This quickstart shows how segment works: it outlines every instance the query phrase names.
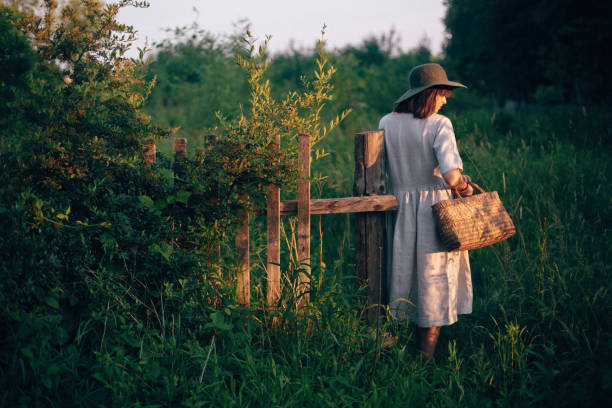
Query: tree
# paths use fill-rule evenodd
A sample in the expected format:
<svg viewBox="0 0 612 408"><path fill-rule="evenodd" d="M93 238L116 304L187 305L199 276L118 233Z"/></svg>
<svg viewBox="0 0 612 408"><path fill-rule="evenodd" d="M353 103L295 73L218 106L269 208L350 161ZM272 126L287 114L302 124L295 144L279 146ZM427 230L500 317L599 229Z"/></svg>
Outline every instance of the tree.
<svg viewBox="0 0 612 408"><path fill-rule="evenodd" d="M609 99L611 82L602 69L610 64L610 53L603 52L612 39L612 30L607 22L612 18L612 6L611 2L566 0L561 1L541 0L532 1L522 0L469 1L465 0L448 0L445 21L448 37L444 49L450 70L459 73L469 86L484 92L495 94L499 102L509 99L531 100L538 88L551 87L560 91L564 99L569 102L600 103ZM601 93L606 95L602 100Z"/></svg>

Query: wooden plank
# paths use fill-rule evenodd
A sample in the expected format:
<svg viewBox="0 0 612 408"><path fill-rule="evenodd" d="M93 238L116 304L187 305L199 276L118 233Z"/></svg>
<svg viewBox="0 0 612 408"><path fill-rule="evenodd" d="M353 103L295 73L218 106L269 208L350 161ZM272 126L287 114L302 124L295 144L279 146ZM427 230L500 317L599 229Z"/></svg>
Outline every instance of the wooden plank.
<svg viewBox="0 0 612 408"><path fill-rule="evenodd" d="M356 213L354 217L354 237L355 259L355 273L358 278L357 283L358 288L367 283L366 247L367 238L366 219L366 213Z"/></svg>
<svg viewBox="0 0 612 408"><path fill-rule="evenodd" d="M364 132L364 150L365 172L365 191L364 195L384 195L388 192L386 190L385 171L384 132L382 129L374 131Z"/></svg>
<svg viewBox="0 0 612 408"><path fill-rule="evenodd" d="M216 245L215 250L217 258L217 266L216 270L217 274L217 277L221 278L222 270L222 262L221 251L221 247L220 245Z"/></svg>
<svg viewBox="0 0 612 408"><path fill-rule="evenodd" d="M339 198L315 199L310 200L310 215L323 214L349 213L372 212L378 212L396 209L398 205L396 197L392 195L378 195L374 196L352 197ZM280 202L280 215L293 215L297 214L297 200L284 200Z"/></svg>
<svg viewBox="0 0 612 408"><path fill-rule="evenodd" d="M353 195L358 197L365 195L365 171L364 148L364 133L359 133L355 135L354 145L355 159L355 169L354 178Z"/></svg>
<svg viewBox="0 0 612 408"><path fill-rule="evenodd" d="M298 250L298 262L300 269L298 280L298 288L297 295L299 298L298 307L306 305L309 301L310 279L310 172L310 159L311 154L310 135L306 134L299 134L298 139L298 190L297 194Z"/></svg>
<svg viewBox="0 0 612 408"><path fill-rule="evenodd" d="M366 249L367 236L366 221L366 214L362 213L357 213L354 217L354 237L355 259L355 271L358 278L357 284L360 288L367 280ZM355 161L355 168L353 192L355 197L364 198L365 194L365 171L364 148L364 133L359 133L355 135L354 147Z"/></svg>
<svg viewBox="0 0 612 408"><path fill-rule="evenodd" d="M156 162L156 144L151 141L146 141L148 142L144 143L142 149L144 161L146 163L152 164Z"/></svg>
<svg viewBox="0 0 612 408"><path fill-rule="evenodd" d="M174 158L176 159L180 159L186 157L187 153L187 139L185 138L174 138L173 141L173 146Z"/></svg>
<svg viewBox="0 0 612 408"><path fill-rule="evenodd" d="M267 305L272 306L276 305L280 297L280 189L274 185L268 186L267 207ZM280 134L275 135L271 144L271 149L277 154L280 148ZM297 211L297 201L296 203L296 213Z"/></svg>
<svg viewBox="0 0 612 408"><path fill-rule="evenodd" d="M366 251L366 268L368 287L368 305L374 305L378 304L379 290L382 295L381 299L386 299L387 286L386 283L386 269L383 263L384 257L383 257L385 233L385 213L367 213L365 217L365 227L367 232ZM376 321L377 316L384 315L383 310L378 315L375 307L368 310L368 319L371 323Z"/></svg>
<svg viewBox="0 0 612 408"><path fill-rule="evenodd" d="M173 170L177 184L183 184L186 176L186 172L184 162L186 158L187 154L187 138L174 138L173 143L174 162L173 166Z"/></svg>
<svg viewBox="0 0 612 408"><path fill-rule="evenodd" d="M385 213L366 212L355 215L355 232L356 272L359 277L367 279L368 285L368 305L378 304L379 292L382 293L382 298L386 298L386 272L382 254L385 250ZM355 173L354 192L356 196L386 196L384 134L382 130L358 133L355 139ZM374 323L378 315L376 308L370 308L368 312L368 320Z"/></svg>
<svg viewBox="0 0 612 408"><path fill-rule="evenodd" d="M222 271L222 267L221 246L216 244L215 249L217 260L217 265L216 270L218 279L221 279ZM209 134L204 136L205 144L209 145L209 148L215 145L218 139L217 136ZM215 221L215 228L218 232L220 228L217 221ZM186 144L185 146L185 155L186 153Z"/></svg>
<svg viewBox="0 0 612 408"><path fill-rule="evenodd" d="M244 307L250 307L250 270L249 247L249 214L243 210L240 214L241 223L237 227L235 240L238 272L237 281L237 302ZM248 200L248 196L243 194L239 196L239 200Z"/></svg>

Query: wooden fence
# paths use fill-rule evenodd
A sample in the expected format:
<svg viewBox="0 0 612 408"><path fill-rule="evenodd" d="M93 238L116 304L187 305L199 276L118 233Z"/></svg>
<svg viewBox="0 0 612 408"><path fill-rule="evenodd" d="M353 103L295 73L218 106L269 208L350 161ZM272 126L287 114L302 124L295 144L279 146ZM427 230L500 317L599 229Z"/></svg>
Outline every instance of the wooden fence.
<svg viewBox="0 0 612 408"><path fill-rule="evenodd" d="M384 258L385 244L385 211L397 208L396 197L386 194L384 142L382 130L358 133L355 137L355 171L353 197L310 199L311 140L309 134L298 135L298 161L297 200L280 201L280 189L272 185L268 187L267 208L267 305L272 306L277 304L281 293L280 258L280 217L284 215L297 215L297 260L300 267L297 287L299 300L298 305L303 306L309 302L310 282L310 216L319 214L356 213L354 219L356 272L359 278L368 283L368 305L376 305L386 298L386 274ZM249 213L244 213L241 217L242 221L237 227L235 244L238 267L237 301L247 308L250 304L249 225ZM181 163L187 153L186 139L176 138L173 144L175 161L173 167L175 173L180 178L184 171ZM143 146L144 161L155 162L155 144L148 143ZM271 148L280 151L280 135L272 139ZM376 311L373 306L368 313L369 319L373 321ZM239 199L248 200L248 196L243 195Z"/></svg>

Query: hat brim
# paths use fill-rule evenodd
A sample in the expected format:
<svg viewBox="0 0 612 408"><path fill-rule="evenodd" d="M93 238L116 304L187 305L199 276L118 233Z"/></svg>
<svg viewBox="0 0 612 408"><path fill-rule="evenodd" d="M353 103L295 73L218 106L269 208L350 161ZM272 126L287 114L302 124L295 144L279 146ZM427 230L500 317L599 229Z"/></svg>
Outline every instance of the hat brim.
<svg viewBox="0 0 612 408"><path fill-rule="evenodd" d="M447 86L455 88L466 88L468 87L458 82L450 81L441 82L430 84L423 86L410 89L404 93L401 97L396 100L394 104L396 105L423 91L429 88L437 86Z"/></svg>

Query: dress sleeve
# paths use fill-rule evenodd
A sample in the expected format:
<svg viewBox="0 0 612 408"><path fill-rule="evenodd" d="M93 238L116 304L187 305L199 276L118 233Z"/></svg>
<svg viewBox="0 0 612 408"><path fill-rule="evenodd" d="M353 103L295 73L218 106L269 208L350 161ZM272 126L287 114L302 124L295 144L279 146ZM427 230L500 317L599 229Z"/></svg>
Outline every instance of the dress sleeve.
<svg viewBox="0 0 612 408"><path fill-rule="evenodd" d="M434 152L440 166L440 173L443 174L454 169L459 169L463 170L463 164L460 156L458 150L455 136L451 121L447 118L445 116L438 128L437 133L435 137L433 146Z"/></svg>
<svg viewBox="0 0 612 408"><path fill-rule="evenodd" d="M384 117L382 118L381 118L379 122L378 129L384 129L384 125L385 117Z"/></svg>

